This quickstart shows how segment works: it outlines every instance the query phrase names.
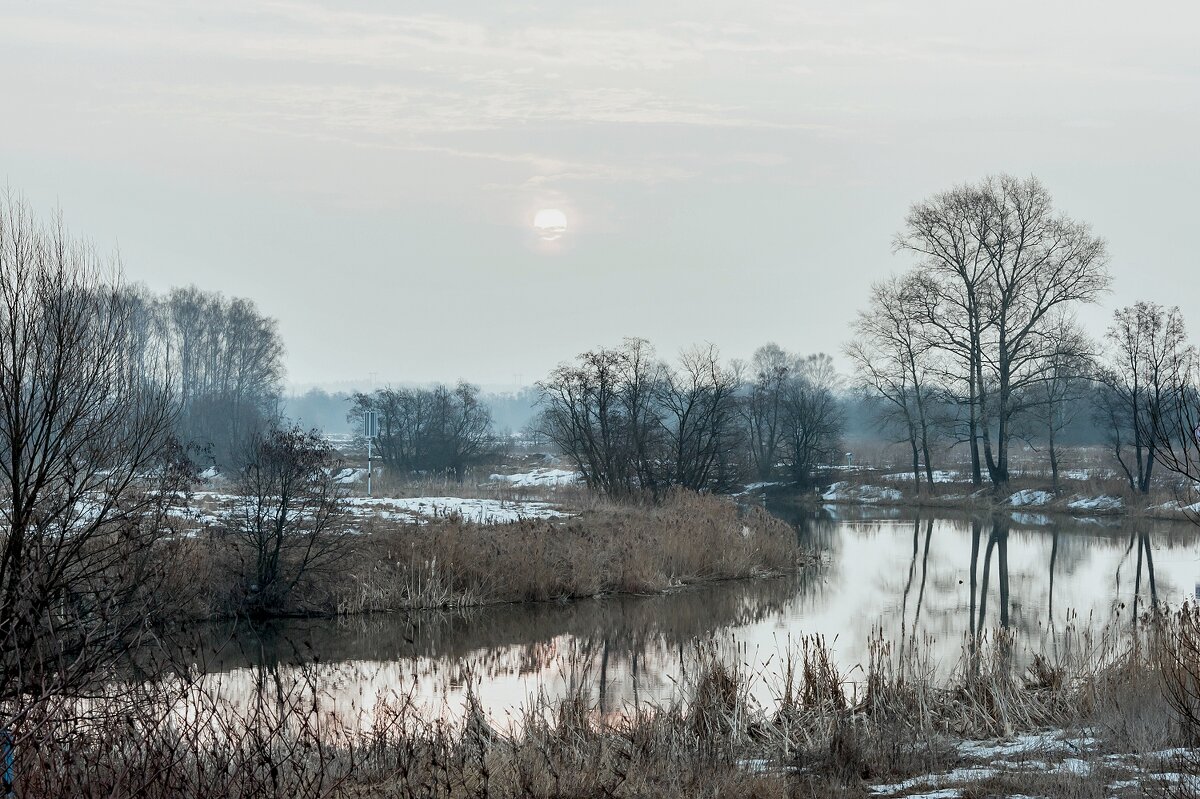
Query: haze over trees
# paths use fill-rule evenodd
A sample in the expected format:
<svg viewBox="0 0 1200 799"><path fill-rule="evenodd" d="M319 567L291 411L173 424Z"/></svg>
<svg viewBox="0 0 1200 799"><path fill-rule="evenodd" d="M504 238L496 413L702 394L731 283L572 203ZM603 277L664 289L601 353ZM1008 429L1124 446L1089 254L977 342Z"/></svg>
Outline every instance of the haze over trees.
<svg viewBox="0 0 1200 799"><path fill-rule="evenodd" d="M1056 210L1048 190L1036 179L1002 175L940 193L913 206L896 241L896 250L914 255L918 261L899 285L878 285L872 308L859 323L859 340L852 346L860 371L860 382L902 399L917 389L897 382L898 366L873 367L874 358L901 363L919 358L919 367L903 371L935 376L939 393L960 409L954 428L969 451L973 483L982 484L984 472L997 491L1009 481L1010 446L1020 431L1021 421L1056 364L1087 353L1069 351L1080 342L1059 324L1062 314L1081 304L1096 302L1109 287L1105 243L1084 224ZM873 319L897 292L896 312L903 315L898 326ZM911 360L892 339L908 335L914 341ZM902 408L915 402L916 393L897 407L906 420L914 414Z"/></svg>
<svg viewBox="0 0 1200 799"><path fill-rule="evenodd" d="M657 498L674 487L700 491L727 491L748 479L783 480L807 487L817 466L826 464L839 450L843 420L832 361L824 354L800 358L772 344L757 351L753 376L747 382L742 364L722 365L716 347L698 347L683 352L674 366L660 360L647 340L633 338L616 347L589 351L555 369L541 385L543 410L538 430L570 459L591 488L615 496L632 496L643 492Z"/></svg>
<svg viewBox="0 0 1200 799"><path fill-rule="evenodd" d="M211 445L217 463L228 463L237 456L242 442L264 432L277 417L283 371L282 358L284 349L275 320L261 314L253 302L190 287L174 290L158 306L166 332L165 347L177 373L181 418L181 436L186 440Z"/></svg>
<svg viewBox="0 0 1200 799"><path fill-rule="evenodd" d="M1144 494L1149 492L1159 446L1166 431L1177 434L1178 423L1173 419L1190 384L1192 367L1196 357L1196 349L1188 344L1185 325L1179 307L1165 308L1154 303L1141 302L1114 311L1114 323L1106 333L1108 355L1097 376L1099 382L1097 415L1107 431L1109 445L1131 489Z"/></svg>
<svg viewBox="0 0 1200 799"><path fill-rule="evenodd" d="M440 384L430 388L383 388L369 394L360 392L352 396L348 418L359 430L363 429L365 414L370 411L378 413L378 453L384 464L399 473L451 477L461 482L471 466L495 446L490 411L480 399L479 387L461 381L453 388Z"/></svg>
<svg viewBox="0 0 1200 799"><path fill-rule="evenodd" d="M253 302L191 287L176 289L162 298L137 285L119 289L130 310L130 357L139 373L150 374L154 370L167 373L177 411L175 431L181 442L193 449L196 461L231 469L245 448L241 445L278 422L282 380L284 347L274 320L260 313Z"/></svg>

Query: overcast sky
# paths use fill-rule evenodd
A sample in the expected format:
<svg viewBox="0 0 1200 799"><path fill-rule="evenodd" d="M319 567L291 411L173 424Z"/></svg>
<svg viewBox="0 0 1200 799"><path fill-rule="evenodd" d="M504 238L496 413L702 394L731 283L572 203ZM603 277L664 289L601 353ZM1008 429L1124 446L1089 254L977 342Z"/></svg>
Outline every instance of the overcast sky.
<svg viewBox="0 0 1200 799"><path fill-rule="evenodd" d="M1083 316L1098 331L1113 306L1142 298L1180 304L1200 331L1200 281L1195 242L1200 151L1200 5L1193 2L795 2L387 2L0 2L0 176L42 210L60 205L71 227L106 249L119 247L128 276L160 290L187 283L251 298L280 321L292 383L453 380L461 376L487 385L532 381L583 349L640 334L667 356L694 342L714 342L727 357L745 357L766 340L800 352L839 352L871 282L907 264L890 246L908 205L929 194L997 171L1040 177L1065 209L1109 240L1115 289L1105 306ZM541 207L565 211L569 231L557 243L539 241L530 222Z"/></svg>

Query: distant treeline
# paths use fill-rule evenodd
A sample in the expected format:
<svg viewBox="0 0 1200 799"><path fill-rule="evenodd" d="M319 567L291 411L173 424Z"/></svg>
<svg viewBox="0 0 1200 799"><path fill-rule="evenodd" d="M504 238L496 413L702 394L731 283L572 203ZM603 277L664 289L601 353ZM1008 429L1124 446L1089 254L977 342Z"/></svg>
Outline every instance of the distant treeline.
<svg viewBox="0 0 1200 799"><path fill-rule="evenodd" d="M358 392L342 391L329 391L314 387L302 393L285 396L282 407L284 415L306 428L315 428L330 434L353 434L360 431L358 418L348 415ZM488 408L496 435L501 437L525 431L536 416L539 393L536 387L530 386L511 392L479 392L480 402Z"/></svg>
<svg viewBox="0 0 1200 799"><path fill-rule="evenodd" d="M147 378L155 377L168 386L176 405L176 435L197 463L227 466L238 460L247 441L279 420L284 347L275 320L261 313L253 302L191 287L175 289L160 297L139 284L119 288L123 303L128 306L132 358L138 371Z"/></svg>

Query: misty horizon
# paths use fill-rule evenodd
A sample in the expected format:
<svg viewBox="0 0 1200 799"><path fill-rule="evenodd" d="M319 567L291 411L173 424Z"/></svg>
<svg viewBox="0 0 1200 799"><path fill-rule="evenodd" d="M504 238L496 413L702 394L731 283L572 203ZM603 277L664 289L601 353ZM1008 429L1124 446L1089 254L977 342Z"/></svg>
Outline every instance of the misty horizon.
<svg viewBox="0 0 1200 799"><path fill-rule="evenodd" d="M691 344L714 342L726 358L747 358L763 342L841 357L849 326L871 284L912 265L891 250L909 206L934 193L999 172L1040 178L1062 210L1108 240L1114 292L1080 313L1086 328L1103 331L1114 308L1141 299L1186 306L1200 299L1186 235L1194 215L1200 71L1191 38L1200 10L1191 5L1093 6L1087 12L1020 2L999 14L937 4L782 4L740 9L734 21L717 5L611 3L603 13L561 5L503 10L489 5L393 10L366 3L351 8L314 3L162 5L134 2L103 10L66 1L55 5L7 4L0 32L0 64L9 76L0 175L41 213L60 206L69 225L104 251L120 249L128 278L158 292L188 284L252 299L279 324L292 386L390 380L527 384L584 350L642 335L667 359ZM566 229L551 240L533 224L538 210L562 212Z"/></svg>

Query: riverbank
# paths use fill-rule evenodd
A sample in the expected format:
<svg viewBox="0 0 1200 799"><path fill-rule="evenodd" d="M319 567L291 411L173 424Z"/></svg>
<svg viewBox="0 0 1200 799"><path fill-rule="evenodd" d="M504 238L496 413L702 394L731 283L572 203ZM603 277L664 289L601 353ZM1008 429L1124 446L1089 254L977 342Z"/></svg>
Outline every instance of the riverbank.
<svg viewBox="0 0 1200 799"><path fill-rule="evenodd" d="M1122 518L1188 521L1200 520L1200 497L1187 485L1159 484L1148 494L1132 491L1126 483L1113 479L1090 478L1060 481L1058 488L1042 477L1015 477L1002 491L988 486L980 488L956 478L956 473L939 472L933 488L925 484L916 489L911 476L870 470L833 472L817 490L800 492L776 485L755 489L765 491L772 499L800 503L810 507L848 505L886 507L907 507L980 513L1044 514L1058 517L1093 518Z"/></svg>
<svg viewBox="0 0 1200 799"><path fill-rule="evenodd" d="M460 712L430 714L415 692L400 690L377 696L351 719L314 689L317 663L251 671L249 682L231 696L205 680L165 680L141 687L136 694L91 704L91 714L50 713L22 735L16 766L23 795L191 796L470 797L755 797L975 797L994 796L1113 797L1192 795L1200 765L1196 720L1186 712L1200 697L1200 614L1188 609L1146 618L1133 633L1071 631L1055 659L1015 652L1012 637L1001 631L965 640L960 663L949 678L935 678L925 642L871 640L867 663L838 664L823 638L809 637L779 651L780 674L768 701L756 700L752 686L766 678L747 670L736 655L699 641L680 654L690 665L674 701L604 710L582 684L559 702L536 696L512 714L488 716L469 686Z"/></svg>
<svg viewBox="0 0 1200 799"><path fill-rule="evenodd" d="M277 614L327 616L574 599L613 594L655 593L712 581L764 577L794 572L813 559L799 548L794 529L762 508L744 506L724 498L677 491L658 504L623 504L576 492L570 503L540 503L538 518L520 516L516 505L499 502L486 518L459 512L436 513L419 519L396 513L385 503L403 500L351 500L353 533L344 542L345 551L334 567L305 575ZM177 555L187 564L186 581L176 585L175 613L181 618L194 621L227 618L237 614L242 555L226 537L204 530L179 541Z"/></svg>

